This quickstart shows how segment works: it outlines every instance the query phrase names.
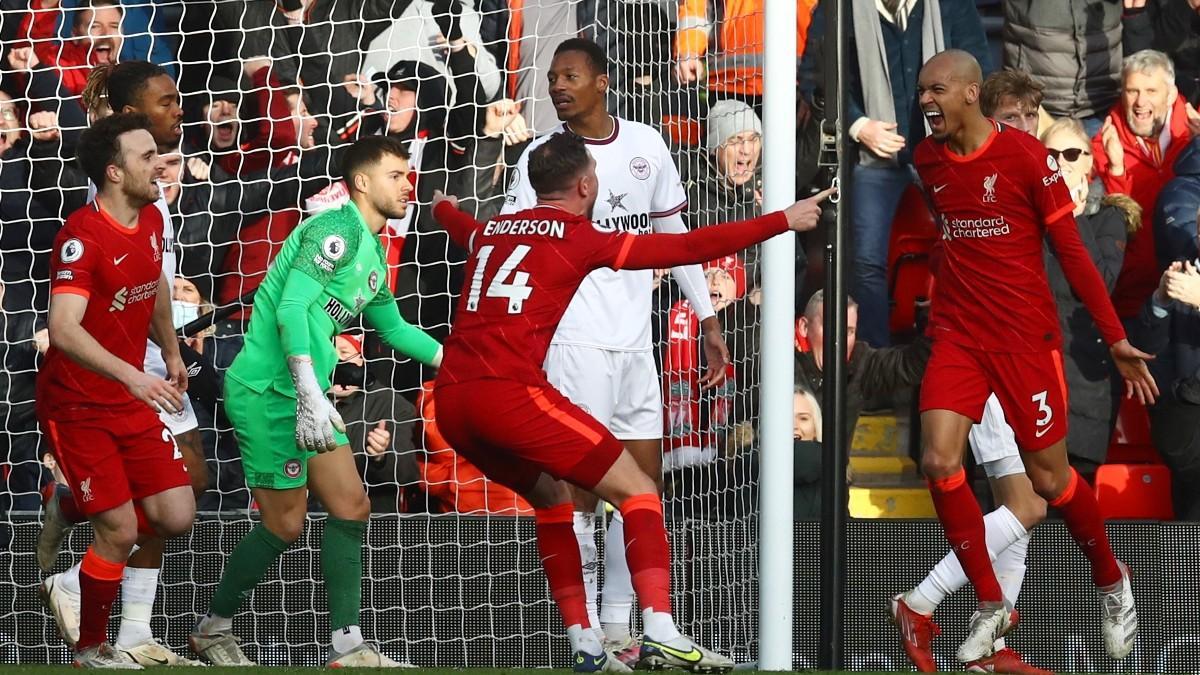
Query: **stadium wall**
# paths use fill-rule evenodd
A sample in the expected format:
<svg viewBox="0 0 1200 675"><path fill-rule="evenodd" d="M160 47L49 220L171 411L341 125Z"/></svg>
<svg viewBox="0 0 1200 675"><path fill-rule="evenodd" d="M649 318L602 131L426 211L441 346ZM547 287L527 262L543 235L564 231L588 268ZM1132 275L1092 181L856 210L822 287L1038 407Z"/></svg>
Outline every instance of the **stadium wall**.
<svg viewBox="0 0 1200 675"><path fill-rule="evenodd" d="M448 516L375 516L368 530L363 631L391 655L424 666L566 667L569 651L540 571L532 519ZM1008 643L1038 665L1061 672L1200 673L1200 524L1110 523L1114 551L1133 568L1141 631L1133 654L1121 663L1105 658L1099 632L1100 604L1085 561L1060 523L1049 523L1034 531L1026 583L1018 606L1023 621ZM756 522L675 521L672 526L676 614L687 631L743 663L756 659ZM885 617L885 599L914 585L947 550L938 524L930 521L853 521L849 525L846 625L847 666L856 670L909 670L909 666ZM238 616L234 630L246 640L248 654L265 665L320 665L323 661L327 628L326 600L320 585L318 547L322 520L317 518L255 593L251 609ZM0 663L66 663L69 657L36 594L39 577L33 552L38 522L15 518L0 526L0 569L7 570L0 588ZM154 621L155 631L172 647L183 652L196 613L208 605L227 554L250 527L250 520L213 517L200 520L188 539L173 542L169 551ZM819 595L819 525L813 521L796 523L794 666L803 670L816 666ZM935 617L945 631L934 643L943 668L954 668L953 651L964 635L973 602L969 589L950 598ZM83 526L68 541L76 556L86 548L91 535Z"/></svg>

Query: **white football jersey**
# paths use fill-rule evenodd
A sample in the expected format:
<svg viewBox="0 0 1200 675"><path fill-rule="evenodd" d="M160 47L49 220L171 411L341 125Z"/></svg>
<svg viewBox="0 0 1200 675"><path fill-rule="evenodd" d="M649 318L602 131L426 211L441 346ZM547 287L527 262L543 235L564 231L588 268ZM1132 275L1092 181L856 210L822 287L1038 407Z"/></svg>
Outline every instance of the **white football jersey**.
<svg viewBox="0 0 1200 675"><path fill-rule="evenodd" d="M584 139L596 163L599 191L593 216L595 228L605 232L622 231L637 234L651 233L653 227L652 220L678 213L686 207L686 196L676 166L659 132L652 127L613 116L613 133L606 139ZM552 339L552 344L579 345L618 351L651 351L652 270L614 270L603 268L591 272L578 288ZM508 214L535 206L536 196L527 176L529 152L554 134L565 130L565 124L561 124L550 133L532 142L522 155L510 179L506 201L501 213Z"/></svg>

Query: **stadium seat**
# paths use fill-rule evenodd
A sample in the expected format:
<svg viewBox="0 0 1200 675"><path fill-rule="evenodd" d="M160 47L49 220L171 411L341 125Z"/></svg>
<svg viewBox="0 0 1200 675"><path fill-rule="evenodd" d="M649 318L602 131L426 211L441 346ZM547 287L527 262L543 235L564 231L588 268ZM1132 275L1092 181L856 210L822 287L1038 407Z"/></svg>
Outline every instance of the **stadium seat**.
<svg viewBox="0 0 1200 675"><path fill-rule="evenodd" d="M894 335L910 334L915 330L917 302L927 300L931 295L933 282L929 266L929 255L937 236L936 227L917 186L910 186L902 196L892 227L888 254L889 276L889 297L891 301L889 328Z"/></svg>
<svg viewBox="0 0 1200 675"><path fill-rule="evenodd" d="M1162 459L1153 444L1147 410L1144 405L1132 399L1122 398L1117 415L1117 419L1106 462L1114 464L1163 464Z"/></svg>
<svg viewBox="0 0 1200 675"><path fill-rule="evenodd" d="M1170 473L1166 466L1142 464L1107 464L1099 467L1095 478L1097 498L1104 519L1131 519L1170 520L1174 519Z"/></svg>

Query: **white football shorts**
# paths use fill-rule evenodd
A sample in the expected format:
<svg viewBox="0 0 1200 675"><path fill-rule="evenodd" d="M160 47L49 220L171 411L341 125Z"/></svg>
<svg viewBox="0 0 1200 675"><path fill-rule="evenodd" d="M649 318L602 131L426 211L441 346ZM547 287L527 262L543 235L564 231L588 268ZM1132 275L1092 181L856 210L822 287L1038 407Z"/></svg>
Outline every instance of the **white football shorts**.
<svg viewBox="0 0 1200 675"><path fill-rule="evenodd" d="M608 350L587 346L552 344L548 350L544 365L549 382L570 400L606 427L620 440L660 439L663 433L661 384L652 351L633 352Z"/></svg>
<svg viewBox="0 0 1200 675"><path fill-rule="evenodd" d="M990 478L998 478L1025 472L1013 431L1006 421L1002 407L997 397L993 394L988 398L980 423L972 426L969 435L969 440L976 462L984 468L986 475Z"/></svg>
<svg viewBox="0 0 1200 675"><path fill-rule="evenodd" d="M183 409L176 413L169 413L164 410L158 413L160 419L174 437L198 427L198 421L189 396L186 392L182 395L183 403ZM148 341L144 369L146 373L165 379L167 375L165 363L162 357L160 348L152 341Z"/></svg>

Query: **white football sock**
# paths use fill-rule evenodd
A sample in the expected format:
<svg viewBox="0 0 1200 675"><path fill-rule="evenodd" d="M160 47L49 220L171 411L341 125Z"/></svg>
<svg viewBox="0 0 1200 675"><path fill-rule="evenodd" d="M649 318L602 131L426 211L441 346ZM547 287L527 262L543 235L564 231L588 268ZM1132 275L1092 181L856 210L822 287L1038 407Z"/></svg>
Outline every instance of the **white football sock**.
<svg viewBox="0 0 1200 675"><path fill-rule="evenodd" d="M635 594L626 556L624 535L623 516L618 510L614 512L605 534L605 571L599 619L606 638L611 641L626 641L630 636L630 624L633 602Z"/></svg>
<svg viewBox="0 0 1200 675"><path fill-rule="evenodd" d="M221 617L210 612L203 617L197 625L196 629L198 633L209 635L220 633L228 633L232 631L232 617Z"/></svg>
<svg viewBox="0 0 1200 675"><path fill-rule="evenodd" d="M81 594L79 576L82 562L78 562L61 574L57 583L62 587L64 591L77 596Z"/></svg>
<svg viewBox="0 0 1200 675"><path fill-rule="evenodd" d="M580 549L587 613L592 628L597 630L600 625L597 602L599 561L597 547L595 541L595 513L574 512L573 527Z"/></svg>
<svg viewBox="0 0 1200 675"><path fill-rule="evenodd" d="M122 612L120 626L116 644L120 647L131 648L152 639L150 623L159 580L160 572L159 568L137 568L126 566L123 572L121 587Z"/></svg>
<svg viewBox="0 0 1200 675"><path fill-rule="evenodd" d="M362 644L364 641L361 632L360 627L356 625L352 625L344 628L332 631L331 636L331 646L334 651L339 654L345 654Z"/></svg>
<svg viewBox="0 0 1200 675"><path fill-rule="evenodd" d="M575 624L567 628L567 633L573 652L582 652L596 656L603 654L603 648L595 631L590 628L583 628L580 624Z"/></svg>
<svg viewBox="0 0 1200 675"><path fill-rule="evenodd" d="M652 609L646 609L642 612L645 635L652 640L660 642L668 642L681 637L670 613L664 612L657 612Z"/></svg>
<svg viewBox="0 0 1200 675"><path fill-rule="evenodd" d="M1015 608L1026 572L1026 558L1030 535L1026 533L997 555L993 563L997 579L1000 584L1006 601L1010 607Z"/></svg>
<svg viewBox="0 0 1200 675"><path fill-rule="evenodd" d="M905 596L906 603L915 611L929 616L946 597L966 585L969 581L955 554L951 551L939 562L922 582ZM1002 506L984 516L986 543L990 557L994 562L999 555L1020 539L1027 536L1027 532L1019 520L1006 507Z"/></svg>

